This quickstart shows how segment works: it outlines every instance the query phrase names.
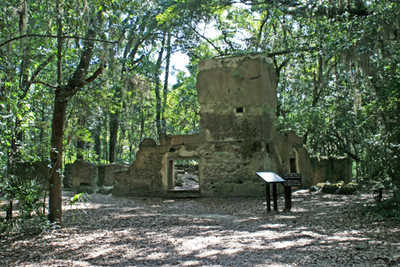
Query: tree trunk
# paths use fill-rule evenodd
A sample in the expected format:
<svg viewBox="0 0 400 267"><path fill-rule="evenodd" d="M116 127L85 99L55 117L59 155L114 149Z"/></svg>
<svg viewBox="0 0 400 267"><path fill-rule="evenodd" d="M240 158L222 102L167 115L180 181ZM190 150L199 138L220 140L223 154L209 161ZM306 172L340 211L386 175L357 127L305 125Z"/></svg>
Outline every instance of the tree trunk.
<svg viewBox="0 0 400 267"><path fill-rule="evenodd" d="M9 200L8 206L6 208L6 216L5 220L8 222L10 222L12 220L13 212L13 200Z"/></svg>
<svg viewBox="0 0 400 267"><path fill-rule="evenodd" d="M165 43L166 33L164 33L162 41L161 49L158 55L158 58L156 64L156 68L154 72L155 89L156 101L156 124L157 134L158 138L160 138L162 134L161 127L161 103L160 86L161 88L160 79L160 73L162 61L162 57L163 57Z"/></svg>
<svg viewBox="0 0 400 267"><path fill-rule="evenodd" d="M141 143L143 139L145 128L145 120L144 107L145 106L141 105L140 114L140 130L139 139L139 143Z"/></svg>
<svg viewBox="0 0 400 267"><path fill-rule="evenodd" d="M57 89L54 100L54 107L52 123L51 144L51 150L50 155L52 167L50 178L49 206L49 220L52 222L58 222L60 225L62 222L62 205L61 182L61 167L63 151L64 122L65 121L66 111L68 101L61 95L61 89Z"/></svg>
<svg viewBox="0 0 400 267"><path fill-rule="evenodd" d="M87 144L86 143L78 134L77 138L76 147L76 158L79 160L83 160L84 158L84 152ZM80 127L84 127L86 122L85 123L85 118L82 117L84 116L80 116L78 119L78 124Z"/></svg>
<svg viewBox="0 0 400 267"><path fill-rule="evenodd" d="M101 151L101 144L100 133L101 129L100 126L97 126L94 133L93 132L94 138L94 149L97 156L97 161L101 161L101 156L102 158Z"/></svg>
<svg viewBox="0 0 400 267"><path fill-rule="evenodd" d="M62 223L62 205L61 182L61 170L63 155L63 147L64 125L68 100L76 94L82 87L96 79L103 72L104 66L103 61L97 70L89 77L87 76L93 55L94 43L90 40L84 41L84 48L81 53L80 60L75 69L75 70L65 86L62 85L62 46L63 42L62 33L62 14L60 5L60 1L56 1L57 11L57 78L57 85L55 93L53 115L52 122L51 145L50 155L52 166L50 177L49 210L49 221ZM96 28L89 27L86 36L89 39L96 37ZM97 21L101 21L100 12ZM95 18L91 23L95 24Z"/></svg>
<svg viewBox="0 0 400 267"><path fill-rule="evenodd" d="M85 150L85 145L86 145L84 141L80 139L78 139L77 142L76 146L77 152L77 156L76 156L78 160L83 160L84 157L83 156L84 148Z"/></svg>
<svg viewBox="0 0 400 267"><path fill-rule="evenodd" d="M170 66L171 48L171 34L172 33L168 32L167 39L167 50L166 57L165 76L164 81L163 96L162 111L161 118L162 116L161 123L161 133L164 137L166 134L166 123L165 112L167 104L168 89L169 73Z"/></svg>
<svg viewBox="0 0 400 267"><path fill-rule="evenodd" d="M117 136L118 132L119 120L118 121L119 114L117 113L114 113L110 114L110 121L109 125L110 131L109 152L109 162L111 163L115 162L116 158L115 159L116 154Z"/></svg>

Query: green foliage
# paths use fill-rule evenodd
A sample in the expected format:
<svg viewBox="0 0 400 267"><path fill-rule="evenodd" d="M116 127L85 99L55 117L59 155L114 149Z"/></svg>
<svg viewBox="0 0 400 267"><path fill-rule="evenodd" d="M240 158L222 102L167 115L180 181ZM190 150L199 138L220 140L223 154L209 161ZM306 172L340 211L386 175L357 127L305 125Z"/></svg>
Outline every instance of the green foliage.
<svg viewBox="0 0 400 267"><path fill-rule="evenodd" d="M47 192L48 191L44 190L42 185L38 183L36 179L29 177L10 175L9 178L4 180L0 185L0 189L4 194L4 198L9 201L12 201L17 204L19 214L17 218L22 219L30 218L34 215L41 216L43 215L44 208L44 204L43 202ZM3 207L8 209L8 206Z"/></svg>
<svg viewBox="0 0 400 267"><path fill-rule="evenodd" d="M368 215L373 216L379 220L392 219L397 221L400 222L400 196L398 195L394 195L394 196L385 200L381 202L378 202L372 205L368 205L363 209L364 213Z"/></svg>
<svg viewBox="0 0 400 267"><path fill-rule="evenodd" d="M359 190L359 186L356 182L344 183L342 180L341 182L330 184L332 183L319 183L315 186L312 186L310 189L311 193L316 191L321 190L322 193L331 194L337 194L350 195L355 193Z"/></svg>
<svg viewBox="0 0 400 267"><path fill-rule="evenodd" d="M75 204L79 202L86 202L88 197L86 193L77 193L79 194L75 194L72 198L71 196L69 203L71 205Z"/></svg>
<svg viewBox="0 0 400 267"><path fill-rule="evenodd" d="M168 133L173 135L180 134L193 134L199 132L199 109L200 109L197 97L196 80L194 74L188 77L182 72L178 74L178 81L169 95L168 100L167 118L168 124Z"/></svg>
<svg viewBox="0 0 400 267"><path fill-rule="evenodd" d="M355 193L358 189L359 188L358 184L354 183L347 183L340 187L338 191L338 194L350 195Z"/></svg>

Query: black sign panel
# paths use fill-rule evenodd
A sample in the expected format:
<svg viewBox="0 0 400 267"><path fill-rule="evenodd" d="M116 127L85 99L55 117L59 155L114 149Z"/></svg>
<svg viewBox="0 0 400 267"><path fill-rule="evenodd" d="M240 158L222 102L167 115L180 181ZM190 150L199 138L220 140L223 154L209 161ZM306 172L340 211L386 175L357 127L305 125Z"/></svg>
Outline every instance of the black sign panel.
<svg viewBox="0 0 400 267"><path fill-rule="evenodd" d="M283 178L286 180L285 185L290 186L298 186L302 185L302 179L301 174L297 173L289 173L291 174L286 174Z"/></svg>

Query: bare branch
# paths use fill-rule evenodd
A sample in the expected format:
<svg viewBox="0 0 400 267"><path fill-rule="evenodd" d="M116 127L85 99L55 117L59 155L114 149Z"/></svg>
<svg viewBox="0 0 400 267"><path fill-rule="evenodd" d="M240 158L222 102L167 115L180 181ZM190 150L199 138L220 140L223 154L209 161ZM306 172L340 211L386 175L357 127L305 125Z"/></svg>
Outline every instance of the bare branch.
<svg viewBox="0 0 400 267"><path fill-rule="evenodd" d="M0 42L0 47L17 40L25 38L56 38L58 37L68 39L76 39L80 40L93 41L106 43L115 44L119 42L117 41L111 41L93 38L89 38L78 36L73 36L67 35L61 36L45 34L26 34L18 36L17 36L5 41L1 43Z"/></svg>
<svg viewBox="0 0 400 267"><path fill-rule="evenodd" d="M303 48L293 49L284 50L273 52L266 53L267 56L270 57L280 55L293 54L291 53L307 52L318 51L319 48L317 47L307 47ZM261 54L263 54L262 52Z"/></svg>
<svg viewBox="0 0 400 267"><path fill-rule="evenodd" d="M266 24L269 18L270 13L268 9L267 11L267 14L265 18L263 20L259 28L257 39L256 50L257 51L260 45L262 37L262 35L264 27Z"/></svg>
<svg viewBox="0 0 400 267"><path fill-rule="evenodd" d="M34 81L38 75L51 61L54 57L54 55L50 55L46 60L39 65L32 75L28 83L28 87L27 85L28 89L29 87Z"/></svg>
<svg viewBox="0 0 400 267"><path fill-rule="evenodd" d="M218 47L206 37L198 32L193 26L189 25L190 28L199 36L207 42L218 52L220 56L223 56L224 54L220 49L219 47Z"/></svg>

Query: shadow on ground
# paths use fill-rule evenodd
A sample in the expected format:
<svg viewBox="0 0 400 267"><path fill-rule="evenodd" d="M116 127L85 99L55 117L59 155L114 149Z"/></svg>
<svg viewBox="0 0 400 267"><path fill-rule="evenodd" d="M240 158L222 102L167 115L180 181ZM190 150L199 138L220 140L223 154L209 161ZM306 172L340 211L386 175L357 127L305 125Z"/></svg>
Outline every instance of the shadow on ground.
<svg viewBox="0 0 400 267"><path fill-rule="evenodd" d="M313 265L336 266L383 266L400 264L400 227L392 222L380 222L360 214L357 209L370 198L364 195L346 196L315 194L302 191L295 194L292 212L265 213L265 204L262 199L246 198L231 198L227 199L209 198L172 200L157 198L115 198L110 196L92 195L87 202L74 205L65 205L63 228L20 240L10 240L5 249L0 250L0 261L8 265L23 266L27 265L72 266L264 266L271 265L280 266Z"/></svg>

